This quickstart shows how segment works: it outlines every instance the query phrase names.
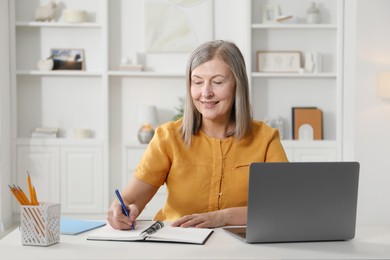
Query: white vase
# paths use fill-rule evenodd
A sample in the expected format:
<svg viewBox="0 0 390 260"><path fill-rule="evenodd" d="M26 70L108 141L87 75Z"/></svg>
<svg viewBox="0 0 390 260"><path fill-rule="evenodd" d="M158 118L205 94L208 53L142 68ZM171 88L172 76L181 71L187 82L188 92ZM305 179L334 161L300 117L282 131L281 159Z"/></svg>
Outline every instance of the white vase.
<svg viewBox="0 0 390 260"><path fill-rule="evenodd" d="M306 23L307 22L309 24L316 24L320 23L320 12L318 8L316 7L316 3L312 2L310 7L307 11Z"/></svg>

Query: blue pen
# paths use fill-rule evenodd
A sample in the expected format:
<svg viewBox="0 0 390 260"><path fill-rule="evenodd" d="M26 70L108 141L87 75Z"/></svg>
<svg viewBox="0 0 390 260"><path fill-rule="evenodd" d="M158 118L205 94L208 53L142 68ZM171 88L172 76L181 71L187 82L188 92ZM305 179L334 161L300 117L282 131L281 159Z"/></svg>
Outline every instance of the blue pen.
<svg viewBox="0 0 390 260"><path fill-rule="evenodd" d="M129 217L130 211L129 213L126 207L118 190L117 188L115 191L115 192L121 204L122 210L125 215L129 218ZM134 224L132 221L132 230L136 229L134 228Z"/></svg>

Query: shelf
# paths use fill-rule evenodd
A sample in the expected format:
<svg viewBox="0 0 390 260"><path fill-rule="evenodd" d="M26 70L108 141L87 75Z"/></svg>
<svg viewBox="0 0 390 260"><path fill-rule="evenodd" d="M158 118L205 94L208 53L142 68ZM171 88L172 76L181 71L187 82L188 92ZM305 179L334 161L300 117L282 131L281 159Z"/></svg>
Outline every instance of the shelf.
<svg viewBox="0 0 390 260"><path fill-rule="evenodd" d="M266 78L337 78L337 75L334 73L268 73L256 72L252 72L251 76L253 77Z"/></svg>
<svg viewBox="0 0 390 260"><path fill-rule="evenodd" d="M102 76L102 73L97 71L89 71L69 70L55 70L49 71L31 70L19 70L15 73L18 75L22 75L39 76Z"/></svg>
<svg viewBox="0 0 390 260"><path fill-rule="evenodd" d="M185 75L185 73L175 72L161 72L141 71L110 71L107 73L111 76L126 77L184 77Z"/></svg>
<svg viewBox="0 0 390 260"><path fill-rule="evenodd" d="M68 138L19 138L15 141L17 145L65 145L82 146L86 146L90 145L93 146L100 145L104 144L105 140L100 138L88 138L84 139Z"/></svg>
<svg viewBox="0 0 390 260"><path fill-rule="evenodd" d="M15 23L16 28L17 27L49 27L58 28L63 27L82 28L102 28L102 25L97 23L74 23L54 22L39 22L23 21L19 21Z"/></svg>
<svg viewBox="0 0 390 260"><path fill-rule="evenodd" d="M337 30L337 25L331 24L265 24L259 23L257 24L252 24L252 29L317 29L327 29Z"/></svg>

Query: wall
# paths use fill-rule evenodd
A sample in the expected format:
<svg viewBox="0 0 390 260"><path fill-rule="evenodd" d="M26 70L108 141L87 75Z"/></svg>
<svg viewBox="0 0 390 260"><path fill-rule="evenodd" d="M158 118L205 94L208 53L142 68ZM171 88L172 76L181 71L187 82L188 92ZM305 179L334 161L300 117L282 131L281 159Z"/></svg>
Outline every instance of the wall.
<svg viewBox="0 0 390 260"><path fill-rule="evenodd" d="M10 182L10 160L11 162L10 153L10 92L9 61L9 55L8 46L9 42L8 27L8 1L0 0L0 33L1 37L0 46L0 101L0 202L0 232L10 224L11 224L11 202L10 193L7 186Z"/></svg>
<svg viewBox="0 0 390 260"><path fill-rule="evenodd" d="M358 222L390 223L390 118L390 100L383 100L377 96L377 80L378 72L384 70L390 71L390 37L389 30L390 18L389 14L390 6L390 1L386 0L374 0L370 1L362 0L357 0L357 16L356 63L356 77L355 112L354 125L355 129L354 146L355 158L361 165L359 200L358 213Z"/></svg>
<svg viewBox="0 0 390 260"><path fill-rule="evenodd" d="M249 47L249 40L247 36L250 32L250 28L247 29L248 31L242 29L246 28L250 20L250 16L245 14L250 12L250 4L246 1L237 5L237 0L214 0L214 38L217 39L232 41L243 51Z"/></svg>

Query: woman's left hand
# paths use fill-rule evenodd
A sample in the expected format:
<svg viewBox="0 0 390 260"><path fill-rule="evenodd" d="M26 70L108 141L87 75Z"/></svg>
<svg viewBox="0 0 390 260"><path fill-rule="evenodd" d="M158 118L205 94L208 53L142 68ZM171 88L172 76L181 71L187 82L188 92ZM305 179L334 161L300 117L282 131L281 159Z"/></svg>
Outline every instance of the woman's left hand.
<svg viewBox="0 0 390 260"><path fill-rule="evenodd" d="M187 228L185 227L207 228L212 228L224 226L226 225L226 222L224 216L224 212L220 211L214 211L212 212L195 214L183 216L183 217L173 222L172 225L174 227L182 227Z"/></svg>
<svg viewBox="0 0 390 260"><path fill-rule="evenodd" d="M246 225L247 207L236 207L232 208L228 208L216 211L205 213L201 213L189 215L184 216L177 220L172 223L172 227L185 227L208 228L213 228L230 225Z"/></svg>

